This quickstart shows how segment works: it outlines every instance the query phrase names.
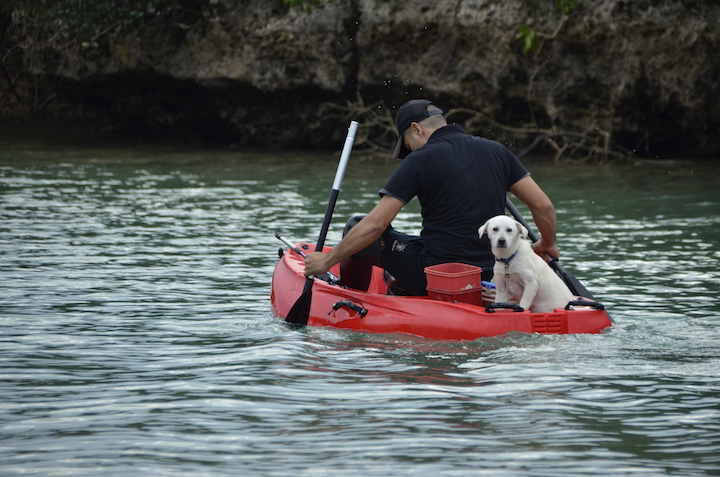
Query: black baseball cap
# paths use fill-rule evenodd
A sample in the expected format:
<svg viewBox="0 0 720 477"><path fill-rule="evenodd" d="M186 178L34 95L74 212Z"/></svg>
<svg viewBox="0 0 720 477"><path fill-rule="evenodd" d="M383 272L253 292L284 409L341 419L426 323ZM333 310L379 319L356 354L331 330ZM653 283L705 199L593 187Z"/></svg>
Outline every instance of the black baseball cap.
<svg viewBox="0 0 720 477"><path fill-rule="evenodd" d="M400 159L404 159L411 151L404 145L403 136L404 132L408 129L413 122L419 122L434 114L444 114L441 109L428 110L428 106L432 105L440 108L436 104L428 100L421 99L408 101L398 111L396 118L396 125L398 130L399 138L394 153L393 158Z"/></svg>

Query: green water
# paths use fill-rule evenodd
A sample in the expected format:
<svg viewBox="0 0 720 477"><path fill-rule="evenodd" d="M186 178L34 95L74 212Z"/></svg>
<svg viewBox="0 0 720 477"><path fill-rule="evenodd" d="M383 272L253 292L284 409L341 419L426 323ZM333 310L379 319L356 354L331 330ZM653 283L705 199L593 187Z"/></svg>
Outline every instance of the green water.
<svg viewBox="0 0 720 477"><path fill-rule="evenodd" d="M720 307L716 298L720 288L720 197L715 189L720 167L683 161L668 165L558 166L527 160L526 165L557 205L564 266L607 305L617 325L601 335L556 336L513 334L467 342L440 342L398 335L368 335L332 329L290 330L270 315L270 279L281 244L273 237L276 230L295 240L316 241L339 155L212 150L174 146L129 146L80 136L50 137L20 128L0 137L0 475L115 475L402 476L406 475L579 476L720 475ZM327 243L337 243L346 216L369 210L395 163L352 155ZM409 204L393 225L410 232L418 230L417 204Z"/></svg>

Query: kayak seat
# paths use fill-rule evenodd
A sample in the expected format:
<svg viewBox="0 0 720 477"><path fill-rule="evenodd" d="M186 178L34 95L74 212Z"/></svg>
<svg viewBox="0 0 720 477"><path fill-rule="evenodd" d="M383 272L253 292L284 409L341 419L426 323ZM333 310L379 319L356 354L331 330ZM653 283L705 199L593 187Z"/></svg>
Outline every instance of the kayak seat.
<svg viewBox="0 0 720 477"><path fill-rule="evenodd" d="M340 276L341 284L350 288L362 291L367 291L370 285L372 274L372 267L375 266L381 267L381 262L380 255L384 247L384 239L381 237L367 247L341 261L340 266ZM348 220L343 231L343 237L366 216L364 215L355 215Z"/></svg>
<svg viewBox="0 0 720 477"><path fill-rule="evenodd" d="M383 270L383 279L387 286L387 291L386 295L393 296L414 296L414 294L398 285L395 279L387 270Z"/></svg>

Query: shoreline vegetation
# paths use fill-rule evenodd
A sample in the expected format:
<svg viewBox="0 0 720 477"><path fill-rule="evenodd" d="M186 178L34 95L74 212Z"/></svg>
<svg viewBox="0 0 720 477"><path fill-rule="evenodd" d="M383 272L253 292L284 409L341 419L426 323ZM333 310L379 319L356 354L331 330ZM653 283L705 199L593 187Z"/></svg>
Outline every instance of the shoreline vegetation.
<svg viewBox="0 0 720 477"><path fill-rule="evenodd" d="M16 123L36 124L40 120L90 120L98 132L135 141L225 145L236 147L326 150L337 147L350 119L360 122L355 148L366 153L387 154L398 136L392 120L398 107L410 98L429 97L443 106L449 119L469 132L506 143L519 156L543 156L560 163L602 163L685 158L720 159L720 108L715 81L720 75L720 5L699 1L641 2L633 4L618 0L600 0L589 5L567 0L484 2L481 6L446 0L423 6L408 0L182 0L6 0L0 7L0 130Z"/></svg>

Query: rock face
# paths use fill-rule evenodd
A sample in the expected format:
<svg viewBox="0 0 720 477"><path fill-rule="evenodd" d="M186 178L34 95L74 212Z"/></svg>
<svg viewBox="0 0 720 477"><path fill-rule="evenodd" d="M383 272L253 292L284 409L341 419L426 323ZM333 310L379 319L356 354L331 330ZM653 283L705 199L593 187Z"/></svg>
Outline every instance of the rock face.
<svg viewBox="0 0 720 477"><path fill-rule="evenodd" d="M22 96L22 82L42 82L45 93L59 106L44 111L62 114L60 106L81 105L84 114L93 114L138 135L215 139L251 146L310 147L338 147L350 118L356 116L365 124L360 134L368 143L387 147L395 140L388 120L408 98L431 97L447 110L455 108L451 117L474 133L509 143L516 151L529 144L540 130L559 147L570 136L584 137L599 146L613 144L654 157L720 156L720 90L720 3L708 0L598 0L580 3L565 20L554 15L555 1L499 0L333 0L309 9L288 6L281 0L209 0L202 15L189 24L176 21L152 22L132 31L116 29L105 34L97 48L62 48L54 44L37 42L28 29L8 27L8 46L22 44L22 59L13 63L5 50L5 77L13 87L0 84L4 112ZM528 54L517 36L520 25L531 25L543 44ZM20 16L5 13L17 27Z"/></svg>

